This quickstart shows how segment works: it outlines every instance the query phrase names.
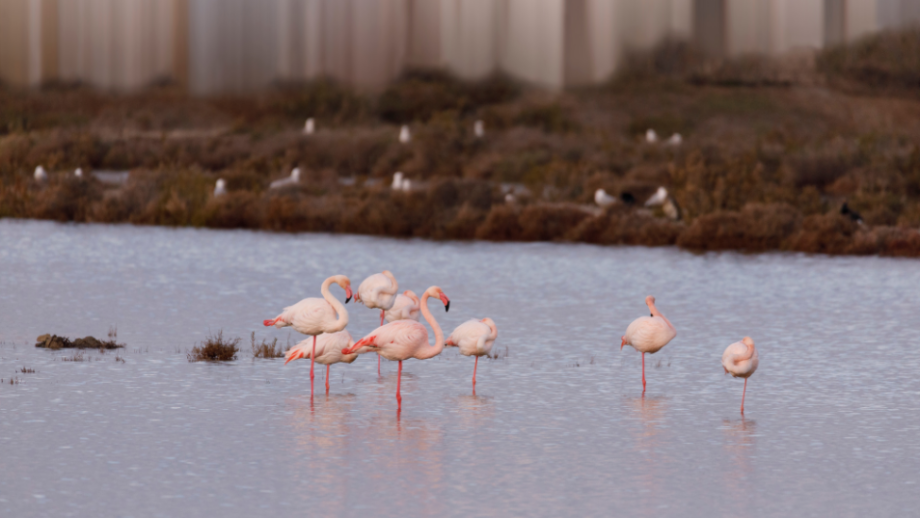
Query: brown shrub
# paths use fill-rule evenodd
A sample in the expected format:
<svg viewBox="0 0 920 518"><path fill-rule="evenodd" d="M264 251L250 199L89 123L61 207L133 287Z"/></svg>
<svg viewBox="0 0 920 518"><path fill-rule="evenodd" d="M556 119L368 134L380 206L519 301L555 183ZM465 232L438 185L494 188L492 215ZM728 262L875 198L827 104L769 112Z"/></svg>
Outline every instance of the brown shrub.
<svg viewBox="0 0 920 518"><path fill-rule="evenodd" d="M561 239L569 233L583 221L592 216L580 207L567 204L536 204L525 207L519 215L519 223L521 230L520 239L528 241L549 241Z"/></svg>
<svg viewBox="0 0 920 518"><path fill-rule="evenodd" d="M483 223L477 228L475 236L478 239L497 241L512 241L519 240L522 233L522 229L519 220L519 211L514 207L506 205L494 205Z"/></svg>
<svg viewBox="0 0 920 518"><path fill-rule="evenodd" d="M241 341L241 338L229 339L223 339L222 330L215 335L209 335L205 341L199 345L196 345L187 355L189 362L202 361L233 361L240 350L238 346Z"/></svg>
<svg viewBox="0 0 920 518"><path fill-rule="evenodd" d="M680 236L677 242L680 247L697 250L725 250L734 249L752 251L762 251L776 249L801 226L802 217L798 211L786 204L749 204L741 211L722 211L702 216L696 219Z"/></svg>
<svg viewBox="0 0 920 518"><path fill-rule="evenodd" d="M827 214L808 216L804 218L801 230L790 238L787 245L790 250L812 253L833 254L843 254L849 252L859 225L847 217L835 212ZM865 250L865 246L871 244L864 241L861 249Z"/></svg>
<svg viewBox="0 0 920 518"><path fill-rule="evenodd" d="M276 337L270 342L263 340L258 346L255 341L255 333L252 331L251 338L251 347L253 358L273 359L278 358L283 358L285 354L282 346L278 345L278 341Z"/></svg>
<svg viewBox="0 0 920 518"><path fill-rule="evenodd" d="M644 212L634 211L624 208L611 210L604 214L582 220L579 225L571 230L566 236L569 240L588 243L610 245L617 244L655 246L667 246L675 244L684 227L682 224L667 219L654 217Z"/></svg>

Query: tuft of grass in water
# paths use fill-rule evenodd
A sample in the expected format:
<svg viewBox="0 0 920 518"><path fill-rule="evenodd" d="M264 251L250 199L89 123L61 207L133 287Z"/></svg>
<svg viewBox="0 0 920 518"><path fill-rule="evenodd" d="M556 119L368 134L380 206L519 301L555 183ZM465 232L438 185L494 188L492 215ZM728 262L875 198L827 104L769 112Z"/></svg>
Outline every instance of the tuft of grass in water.
<svg viewBox="0 0 920 518"><path fill-rule="evenodd" d="M240 350L238 346L241 341L241 338L227 339L223 338L222 330L215 335L211 335L202 343L192 348L187 357L190 362L201 361L232 361L236 359L237 354Z"/></svg>
<svg viewBox="0 0 920 518"><path fill-rule="evenodd" d="M261 358L268 359L281 358L285 356L282 346L278 345L278 341L275 337L270 343L266 340L263 340L260 344L256 344L254 331L251 335L251 347L253 358Z"/></svg>
<svg viewBox="0 0 920 518"><path fill-rule="evenodd" d="M81 362L85 361L85 359L83 351L76 351L73 355L68 357L66 356L61 358L62 361L75 362Z"/></svg>
<svg viewBox="0 0 920 518"><path fill-rule="evenodd" d="M17 372L24 373L35 373L36 371L35 369L31 368L27 368L23 366L23 367L18 370Z"/></svg>

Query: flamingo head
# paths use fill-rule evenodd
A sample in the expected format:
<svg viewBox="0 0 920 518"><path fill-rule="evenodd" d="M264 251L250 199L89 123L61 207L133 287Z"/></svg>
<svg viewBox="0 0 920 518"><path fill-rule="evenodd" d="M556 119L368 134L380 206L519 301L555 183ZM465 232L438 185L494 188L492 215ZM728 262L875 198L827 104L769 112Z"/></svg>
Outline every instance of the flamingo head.
<svg viewBox="0 0 920 518"><path fill-rule="evenodd" d="M497 327L494 321L490 318L484 318L479 321L487 325L490 329L493 335L497 338Z"/></svg>
<svg viewBox="0 0 920 518"><path fill-rule="evenodd" d="M450 303L449 299L440 287L432 286L425 292L430 296L439 298L445 306L445 312L449 311Z"/></svg>
<svg viewBox="0 0 920 518"><path fill-rule="evenodd" d="M625 335L621 337L621 350L626 344L627 346L627 340Z"/></svg>
<svg viewBox="0 0 920 518"><path fill-rule="evenodd" d="M415 304L419 304L419 299L417 295L412 291L411 290L407 290L402 294L413 300Z"/></svg>
<svg viewBox="0 0 920 518"><path fill-rule="evenodd" d="M334 282L344 289L346 293L346 299L345 303L347 303L352 299L353 293L351 287L350 279L346 276L342 275L339 275L334 278Z"/></svg>
<svg viewBox="0 0 920 518"><path fill-rule="evenodd" d="M754 341L749 337L745 337L742 339L742 343L751 348L754 348Z"/></svg>

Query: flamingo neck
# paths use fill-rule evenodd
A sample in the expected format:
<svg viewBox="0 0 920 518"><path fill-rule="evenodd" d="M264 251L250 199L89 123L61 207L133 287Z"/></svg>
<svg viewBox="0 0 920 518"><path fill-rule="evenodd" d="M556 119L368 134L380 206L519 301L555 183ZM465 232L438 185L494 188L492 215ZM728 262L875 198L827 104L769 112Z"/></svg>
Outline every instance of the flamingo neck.
<svg viewBox="0 0 920 518"><path fill-rule="evenodd" d="M747 349L747 354L743 356L741 355L736 356L734 362L735 364L752 359L755 351L755 348L753 344L744 344Z"/></svg>
<svg viewBox="0 0 920 518"><path fill-rule="evenodd" d="M497 337L497 326L492 322L488 322L486 323L490 329L490 334L489 339L494 341Z"/></svg>
<svg viewBox="0 0 920 518"><path fill-rule="evenodd" d="M347 326L349 318L347 311L343 304L336 299L331 293L329 289L330 285L334 282L334 277L330 277L325 280L321 288L321 293L323 297L332 307L336 315L335 324L327 328L327 332L336 332L342 330Z"/></svg>
<svg viewBox="0 0 920 518"><path fill-rule="evenodd" d="M661 317L673 331L674 327L668 319L658 310L654 304L650 303L649 305L650 313L655 317Z"/></svg>
<svg viewBox="0 0 920 518"><path fill-rule="evenodd" d="M391 288L388 290L380 290L384 293L395 296L398 292L398 283L395 277L392 273L388 271L384 271L383 274L385 276L390 280L391 284Z"/></svg>
<svg viewBox="0 0 920 518"><path fill-rule="evenodd" d="M421 360L431 358L441 353L445 346L443 333L440 327L428 309L427 303L429 296L426 290L420 301L420 310L425 319L432 328L435 335L435 345L424 348L414 357Z"/></svg>

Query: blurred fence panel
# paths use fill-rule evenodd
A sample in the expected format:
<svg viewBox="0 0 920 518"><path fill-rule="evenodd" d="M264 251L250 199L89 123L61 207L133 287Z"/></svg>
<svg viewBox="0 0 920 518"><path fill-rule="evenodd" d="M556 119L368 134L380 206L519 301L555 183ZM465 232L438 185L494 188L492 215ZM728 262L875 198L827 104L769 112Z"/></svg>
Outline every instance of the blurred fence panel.
<svg viewBox="0 0 920 518"><path fill-rule="evenodd" d="M170 78L198 95L249 92L277 82L293 82L329 77L365 90L380 89L409 67L445 67L464 79L478 79L499 71L531 84L554 89L602 82L617 70L626 51L649 49L666 38L693 39L701 49L715 57L754 53L781 54L797 48L815 48L851 40L880 29L900 26L920 20L920 0L0 0L0 81L17 86L39 85L50 81L83 82L110 90L131 90Z"/></svg>

